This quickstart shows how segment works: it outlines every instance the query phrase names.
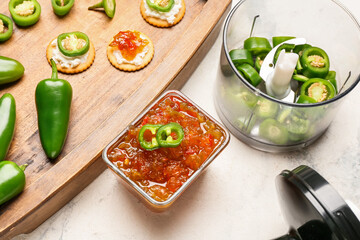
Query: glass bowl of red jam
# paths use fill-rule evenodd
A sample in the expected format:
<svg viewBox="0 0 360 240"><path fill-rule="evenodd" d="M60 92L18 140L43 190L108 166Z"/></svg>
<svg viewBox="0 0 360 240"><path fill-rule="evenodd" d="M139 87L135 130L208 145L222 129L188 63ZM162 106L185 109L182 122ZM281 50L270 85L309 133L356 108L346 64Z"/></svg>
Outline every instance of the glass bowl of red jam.
<svg viewBox="0 0 360 240"><path fill-rule="evenodd" d="M128 189L143 200L150 209L157 211L162 211L167 209L196 179L228 144L230 136L227 130L213 118L199 107L182 93L175 90L171 90L164 93L159 97L148 107L104 149L102 156L108 167L117 175L122 179ZM180 124L184 133L184 137L179 146L175 147L163 147L153 150L146 150L141 147L139 140L139 132L142 127L147 124L160 125L165 125L171 123L176 123Z"/></svg>

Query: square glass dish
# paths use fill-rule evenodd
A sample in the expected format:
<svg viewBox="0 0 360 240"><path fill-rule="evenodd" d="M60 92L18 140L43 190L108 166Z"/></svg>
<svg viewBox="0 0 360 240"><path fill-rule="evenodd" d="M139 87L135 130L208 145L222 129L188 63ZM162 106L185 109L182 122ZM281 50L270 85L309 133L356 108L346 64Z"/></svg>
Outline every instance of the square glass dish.
<svg viewBox="0 0 360 240"><path fill-rule="evenodd" d="M102 157L109 168L122 179L125 186L142 200L151 209L157 211L162 211L167 209L195 180L227 145L230 138L228 131L209 115L183 94L175 90L171 90L164 93L155 100L124 130L103 150ZM156 125L165 125L174 122L180 124L184 133L184 137L180 145L176 147L162 147L152 150L146 150L141 146L138 138L140 129L145 125L149 124ZM155 139L156 133L152 133L148 131L144 133L144 137L149 142ZM170 135L176 140L177 136Z"/></svg>

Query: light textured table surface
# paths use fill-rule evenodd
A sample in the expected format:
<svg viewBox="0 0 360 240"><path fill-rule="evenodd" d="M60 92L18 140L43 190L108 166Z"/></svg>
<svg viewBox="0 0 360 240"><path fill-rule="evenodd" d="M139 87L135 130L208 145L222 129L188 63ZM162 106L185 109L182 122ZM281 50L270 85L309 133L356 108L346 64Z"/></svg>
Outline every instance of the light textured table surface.
<svg viewBox="0 0 360 240"><path fill-rule="evenodd" d="M292 169L303 164L312 167L325 177L338 191L342 196L360 207L360 110L358 106L360 101L360 88L358 85L344 100L337 116L325 134L312 146L297 152L282 154L271 154L252 149L233 137L228 146L197 181L183 194L167 212L159 214L151 212L119 183L117 177L107 170L59 211L30 234L16 237L15 239L134 239L269 239L285 234L287 228L278 203L274 179L284 169ZM188 96L211 115L218 119L214 106L213 90L220 52L221 42L220 35L216 42L182 90ZM356 0L340 0L345 5L360 21L360 2ZM234 0L233 5L239 1Z"/></svg>

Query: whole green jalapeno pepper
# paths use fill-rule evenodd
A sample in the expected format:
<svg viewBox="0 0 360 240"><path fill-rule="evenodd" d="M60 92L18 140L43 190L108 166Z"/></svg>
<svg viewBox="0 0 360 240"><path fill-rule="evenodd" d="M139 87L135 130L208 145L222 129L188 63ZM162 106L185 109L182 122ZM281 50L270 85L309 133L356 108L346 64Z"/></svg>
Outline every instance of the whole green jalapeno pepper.
<svg viewBox="0 0 360 240"><path fill-rule="evenodd" d="M302 84L300 91L300 95L304 95L308 96L312 98L317 102L322 102L330 99L334 97L336 91L333 85L328 81L323 79L317 78L312 78Z"/></svg>
<svg viewBox="0 0 360 240"><path fill-rule="evenodd" d="M8 40L12 35L13 31L13 24L12 20L8 17L2 14L0 14L0 42L4 42Z"/></svg>
<svg viewBox="0 0 360 240"><path fill-rule="evenodd" d="M9 161L4 161L0 162L0 205L10 200L22 192L25 186L25 176L24 171L27 165L18 166L16 163Z"/></svg>
<svg viewBox="0 0 360 240"><path fill-rule="evenodd" d="M138 137L139 142L142 148L146 150L151 151L159 148L160 147L158 142L156 138L156 134L158 130L162 125L158 125L146 124L140 129ZM147 141L145 135L149 130L152 135L151 137L151 141Z"/></svg>
<svg viewBox="0 0 360 240"><path fill-rule="evenodd" d="M39 3L35 0L10 0L9 5L9 10L14 21L18 26L25 27L33 25L38 22L41 12L41 7Z"/></svg>
<svg viewBox="0 0 360 240"><path fill-rule="evenodd" d="M65 143L68 129L72 96L72 88L68 81L60 79L58 77L56 65L53 59L51 59L52 71L52 78L43 80L38 83L35 94L36 105L37 109L39 133L42 146L48 158L55 159L60 153Z"/></svg>
<svg viewBox="0 0 360 240"><path fill-rule="evenodd" d="M329 71L330 66L330 62L328 56L325 51L317 47L309 47L304 49L301 57L300 58L300 62L303 69L302 70L302 74L310 78L325 78Z"/></svg>
<svg viewBox="0 0 360 240"><path fill-rule="evenodd" d="M146 0L147 5L151 8L156 10L160 12L169 12L172 8L174 4L174 0L156 0L152 1L150 0Z"/></svg>
<svg viewBox="0 0 360 240"><path fill-rule="evenodd" d="M103 0L99 3L89 7L88 10L93 10L101 8L103 8L106 14L109 18L113 18L115 14L116 8L116 1L114 0Z"/></svg>
<svg viewBox="0 0 360 240"><path fill-rule="evenodd" d="M24 66L21 63L16 60L9 58L1 56L0 57L0 85L16 81L20 79L23 75L25 70Z"/></svg>
<svg viewBox="0 0 360 240"><path fill-rule="evenodd" d="M267 53L271 51L272 48L268 40L268 39L261 37L250 37L244 41L244 49L246 49L250 51L254 56L256 56L263 53Z"/></svg>
<svg viewBox="0 0 360 240"><path fill-rule="evenodd" d="M54 13L59 16L64 16L69 13L74 4L75 0L51 0L52 5Z"/></svg>
<svg viewBox="0 0 360 240"><path fill-rule="evenodd" d="M80 56L87 53L90 47L90 42L88 37L85 33L79 32L69 32L71 33L66 33L60 34L57 38L57 44L60 52L64 55L70 57Z"/></svg>
<svg viewBox="0 0 360 240"><path fill-rule="evenodd" d="M16 105L14 97L11 94L7 93L0 98L0 161L3 161L5 158L9 149L11 142L13 138L15 128L16 110Z"/></svg>
<svg viewBox="0 0 360 240"><path fill-rule="evenodd" d="M161 126L158 130L156 134L156 139L160 147L176 147L180 145L184 137L184 132L182 126L177 123L174 122Z"/></svg>

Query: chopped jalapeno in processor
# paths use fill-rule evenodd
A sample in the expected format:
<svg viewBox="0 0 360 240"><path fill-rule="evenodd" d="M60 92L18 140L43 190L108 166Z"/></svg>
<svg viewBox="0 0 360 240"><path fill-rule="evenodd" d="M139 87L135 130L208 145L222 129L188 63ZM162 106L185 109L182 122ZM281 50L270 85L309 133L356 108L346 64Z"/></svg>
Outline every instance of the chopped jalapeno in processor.
<svg viewBox="0 0 360 240"><path fill-rule="evenodd" d="M151 197L157 201L165 201L173 195L211 155L225 140L225 134L221 128L188 102L181 98L176 96L167 96L153 107L149 111L142 120L140 124L130 128L122 141L109 152L108 157L125 175L138 185Z"/></svg>

